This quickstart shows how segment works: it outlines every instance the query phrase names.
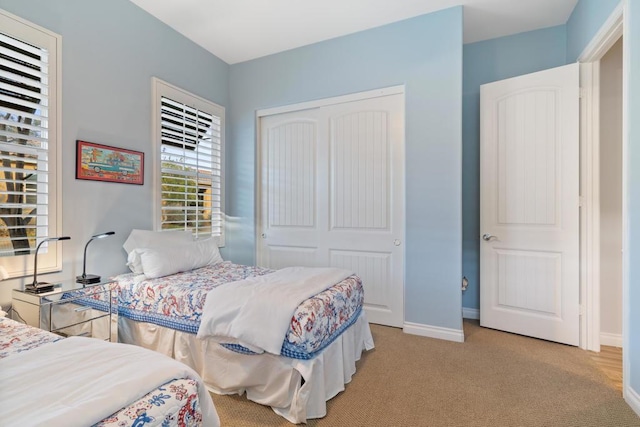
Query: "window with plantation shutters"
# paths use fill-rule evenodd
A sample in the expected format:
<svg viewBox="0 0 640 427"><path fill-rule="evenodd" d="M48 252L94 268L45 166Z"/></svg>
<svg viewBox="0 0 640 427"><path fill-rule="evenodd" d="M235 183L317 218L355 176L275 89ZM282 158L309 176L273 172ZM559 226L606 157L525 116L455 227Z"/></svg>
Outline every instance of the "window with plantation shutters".
<svg viewBox="0 0 640 427"><path fill-rule="evenodd" d="M159 153L157 157L160 182L156 205L158 230L191 230L195 237L217 237L221 246L224 242L223 205L223 167L222 158L224 131L224 108L154 78L156 116L155 135Z"/></svg>
<svg viewBox="0 0 640 427"><path fill-rule="evenodd" d="M44 238L57 235L60 220L57 188L59 173L58 139L59 119L57 98L58 74L58 48L60 37L9 14L2 12L0 17L0 265L12 276L31 274L25 267L32 264L24 257L31 257L38 243ZM52 271L61 268L60 256L56 255L56 246L52 244L40 250L43 255L39 257L39 271Z"/></svg>

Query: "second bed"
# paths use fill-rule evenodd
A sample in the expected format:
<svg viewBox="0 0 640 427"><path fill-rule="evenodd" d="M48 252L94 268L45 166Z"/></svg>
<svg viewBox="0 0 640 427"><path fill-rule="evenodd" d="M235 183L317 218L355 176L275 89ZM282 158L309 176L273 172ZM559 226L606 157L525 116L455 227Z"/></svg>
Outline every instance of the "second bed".
<svg viewBox="0 0 640 427"><path fill-rule="evenodd" d="M273 270L236 264L226 261L188 271L150 279L143 274L123 274L114 278L118 285L119 341L139 345L168 355L194 368L201 376L209 389L219 394L246 394L248 399L272 407L274 411L294 424L326 416L326 402L343 390L356 370L356 363L364 350L372 349L374 344L363 308L363 288L359 276L350 275L304 301L296 308L278 354L262 352L240 343L207 337L201 340L196 336L200 327L207 294L214 289L226 284L250 280L271 274Z"/></svg>

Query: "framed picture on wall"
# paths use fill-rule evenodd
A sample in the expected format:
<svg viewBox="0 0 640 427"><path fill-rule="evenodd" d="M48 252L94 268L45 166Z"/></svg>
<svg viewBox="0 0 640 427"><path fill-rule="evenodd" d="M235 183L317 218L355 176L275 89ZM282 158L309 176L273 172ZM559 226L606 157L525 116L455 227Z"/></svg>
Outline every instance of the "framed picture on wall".
<svg viewBox="0 0 640 427"><path fill-rule="evenodd" d="M104 145L80 140L77 140L76 153L76 179L103 181L142 185L144 180L144 153L136 151Z"/></svg>

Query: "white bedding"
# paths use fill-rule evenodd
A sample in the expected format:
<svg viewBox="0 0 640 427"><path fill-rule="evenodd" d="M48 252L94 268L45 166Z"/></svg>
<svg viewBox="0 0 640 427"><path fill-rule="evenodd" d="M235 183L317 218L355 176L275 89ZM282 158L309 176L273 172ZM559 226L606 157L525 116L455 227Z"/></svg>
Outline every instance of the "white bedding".
<svg viewBox="0 0 640 427"><path fill-rule="evenodd" d="M207 294L197 335L199 339L210 338L227 343L238 343L258 353L265 351L276 355L280 354L283 340L289 328L292 315L301 302L323 291L353 274L350 270L334 268L288 267L263 276L256 276L230 283L214 288Z"/></svg>
<svg viewBox="0 0 640 427"><path fill-rule="evenodd" d="M70 337L20 354L6 357L0 361L0 412L3 426L45 425L52 426L78 427L93 425L146 394L151 390L175 378L190 378L199 380L198 394L204 421L205 426L219 426L219 419L210 396L199 377L193 369L166 356L131 345L104 342L93 338ZM18 389L26 392L15 393Z"/></svg>

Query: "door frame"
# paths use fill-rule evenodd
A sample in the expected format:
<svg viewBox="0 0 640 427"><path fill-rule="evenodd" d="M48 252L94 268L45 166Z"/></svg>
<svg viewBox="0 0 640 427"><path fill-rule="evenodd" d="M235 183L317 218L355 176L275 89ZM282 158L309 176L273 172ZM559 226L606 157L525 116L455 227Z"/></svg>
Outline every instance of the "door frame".
<svg viewBox="0 0 640 427"><path fill-rule="evenodd" d="M600 229L599 148L600 150L599 125L599 70L600 60L626 31L625 0L623 0L614 10L578 58L581 75L581 136L580 140L581 160L581 202L582 207L580 216L581 226L581 310L584 314L581 319L581 348L600 352ZM623 384L627 384L629 372L624 350L628 347L628 308L626 302L628 298L628 202L627 193L628 172L627 157L628 145L627 118L628 56L628 47L626 42L623 47L622 136L622 233L623 245L622 274L623 322L622 326L623 346Z"/></svg>

